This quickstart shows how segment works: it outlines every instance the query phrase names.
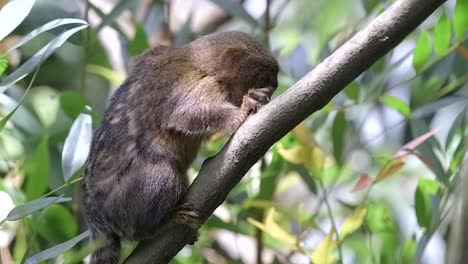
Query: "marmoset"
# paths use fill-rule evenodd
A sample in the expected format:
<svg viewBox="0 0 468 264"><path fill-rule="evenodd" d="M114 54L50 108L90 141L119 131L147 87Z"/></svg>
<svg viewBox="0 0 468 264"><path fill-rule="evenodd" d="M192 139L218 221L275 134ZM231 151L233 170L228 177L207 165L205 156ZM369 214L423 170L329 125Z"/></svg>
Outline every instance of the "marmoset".
<svg viewBox="0 0 468 264"><path fill-rule="evenodd" d="M85 169L83 187L83 207L93 240L102 241L91 257L91 263L118 263L121 239L142 240L151 238L164 221L173 221L191 226L190 217L178 220L177 208L181 203L187 187L186 171L195 157L202 142L213 134L234 132L257 109L268 102L277 85L278 63L270 52L253 38L246 34L238 32L211 33L179 48L159 47L146 51L136 59L128 77L112 96L101 125L95 132ZM195 212L187 216L197 217Z"/></svg>

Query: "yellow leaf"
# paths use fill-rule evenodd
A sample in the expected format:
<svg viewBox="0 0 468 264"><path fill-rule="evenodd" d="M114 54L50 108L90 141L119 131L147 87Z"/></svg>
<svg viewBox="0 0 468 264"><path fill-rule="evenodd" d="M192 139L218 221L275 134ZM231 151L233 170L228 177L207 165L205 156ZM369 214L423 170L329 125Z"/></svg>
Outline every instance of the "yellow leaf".
<svg viewBox="0 0 468 264"><path fill-rule="evenodd" d="M306 147L300 145L292 147L292 148L287 149L286 150L282 144L278 144L277 146L278 152L282 157L283 158L289 162L298 165L303 165L306 161L310 159L310 154L311 156L310 150Z"/></svg>
<svg viewBox="0 0 468 264"><path fill-rule="evenodd" d="M334 228L332 228L329 233L321 243L320 243L312 254L311 256L313 264L326 264L333 263L334 259L332 252L336 247L339 243L337 241L333 239L333 236L336 232Z"/></svg>
<svg viewBox="0 0 468 264"><path fill-rule="evenodd" d="M275 213L275 209L271 208L268 212L265 218L264 223L261 223L251 218L247 219L249 223L255 226L270 236L286 244L293 249L297 249L298 241L296 237L283 229L279 224L275 222L274 217Z"/></svg>
<svg viewBox="0 0 468 264"><path fill-rule="evenodd" d="M373 182L374 184L392 175L401 169L405 164L405 162L401 159L395 159L397 160L393 160L386 164L380 171L378 175L374 180Z"/></svg>
<svg viewBox="0 0 468 264"><path fill-rule="evenodd" d="M310 155L309 153L310 159L306 160L305 167L309 169L313 174L313 175L317 177L321 177L323 173L324 164L326 159L326 157L322 150L317 146L313 146L315 147L310 148Z"/></svg>
<svg viewBox="0 0 468 264"><path fill-rule="evenodd" d="M352 214L348 216L341 227L340 233L340 237L341 241L343 241L345 237L357 230L362 224L367 214L367 208L365 207L357 207Z"/></svg>
<svg viewBox="0 0 468 264"><path fill-rule="evenodd" d="M305 122L301 122L300 124L295 127L292 131L293 136L299 141L301 145L308 146L309 146L314 143L312 139L312 135L310 129L306 126Z"/></svg>

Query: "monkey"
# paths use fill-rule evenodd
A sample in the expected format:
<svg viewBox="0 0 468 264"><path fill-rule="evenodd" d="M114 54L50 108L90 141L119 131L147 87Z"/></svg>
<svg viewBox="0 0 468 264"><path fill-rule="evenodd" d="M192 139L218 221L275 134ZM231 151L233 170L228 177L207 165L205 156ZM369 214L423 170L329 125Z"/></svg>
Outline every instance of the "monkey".
<svg viewBox="0 0 468 264"><path fill-rule="evenodd" d="M101 124L94 133L88 158L85 164L84 179L82 186L82 202L85 218L91 232L91 240L102 242L92 254L90 263L118 263L120 256L120 240L139 241L152 238L159 227L167 220L198 230L197 213L190 204L183 203L183 197L188 185L186 173L203 141L217 133L232 133L252 114L269 101L278 84L277 77L280 68L273 55L250 35L236 31L211 33L180 47L158 47L147 50L136 58L126 80L112 95Z"/></svg>

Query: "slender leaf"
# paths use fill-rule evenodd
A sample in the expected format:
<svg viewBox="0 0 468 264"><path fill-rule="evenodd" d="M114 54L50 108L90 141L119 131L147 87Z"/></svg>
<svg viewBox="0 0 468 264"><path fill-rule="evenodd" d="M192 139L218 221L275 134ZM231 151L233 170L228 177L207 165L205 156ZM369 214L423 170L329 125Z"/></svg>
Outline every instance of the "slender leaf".
<svg viewBox="0 0 468 264"><path fill-rule="evenodd" d="M373 181L372 180L368 175L369 174L361 174L358 180L358 181L354 187L353 186L352 192L356 192L366 188L371 185Z"/></svg>
<svg viewBox="0 0 468 264"><path fill-rule="evenodd" d="M353 213L346 218L340 230L340 239L343 240L349 235L356 231L359 227L361 227L364 221L367 214L367 208L365 207L357 207L353 212ZM340 243L342 242L341 240Z"/></svg>
<svg viewBox="0 0 468 264"><path fill-rule="evenodd" d="M329 264L333 263L334 259L334 257L331 252L335 249L338 244L338 242L333 239L333 237L336 232L334 228L333 227L325 238L317 247L311 256L312 259L314 264Z"/></svg>
<svg viewBox="0 0 468 264"><path fill-rule="evenodd" d="M32 31L25 36L11 47L4 55L9 53L19 47L23 45L34 38L42 33L63 25L72 24L78 24L87 25L86 21L79 19L64 18L60 19L57 19L49 22L40 27L37 28Z"/></svg>
<svg viewBox="0 0 468 264"><path fill-rule="evenodd" d="M0 77L1 77L7 68L8 66L8 60L4 57L0 57Z"/></svg>
<svg viewBox="0 0 468 264"><path fill-rule="evenodd" d="M256 26L258 25L258 22L245 10L241 4L232 0L210 0L214 3L223 9L223 10L232 15L240 18L250 23L251 25Z"/></svg>
<svg viewBox="0 0 468 264"><path fill-rule="evenodd" d="M25 264L36 264L41 263L46 260L53 258L65 252L74 247L77 243L90 236L90 234L89 229L81 234L74 238L65 242L52 247L45 250L27 259L26 260Z"/></svg>
<svg viewBox="0 0 468 264"><path fill-rule="evenodd" d="M339 112L336 116L333 123L332 128L332 132L333 146L334 154L336 161L340 164L343 160L343 153L345 146L345 140L347 127L347 123L345 118L345 114L343 112Z"/></svg>
<svg viewBox="0 0 468 264"><path fill-rule="evenodd" d="M430 57L431 53L431 41L429 33L426 31L422 31L417 41L416 46L414 50L413 57L413 67L414 67L416 71L418 71L426 64Z"/></svg>
<svg viewBox="0 0 468 264"><path fill-rule="evenodd" d="M418 150L422 155L431 165L436 176L438 180L445 182L448 176L447 176L444 168L441 161L435 153L433 149L440 149L439 143L433 138L429 138L422 144L418 146ZM410 125L413 136L417 137L423 134L429 130L427 126L423 121L419 120L411 120Z"/></svg>
<svg viewBox="0 0 468 264"><path fill-rule="evenodd" d="M400 99L400 98L389 96L385 96L380 99L384 102L384 103L401 114L405 117L409 117L411 112L411 110L407 103Z"/></svg>
<svg viewBox="0 0 468 264"><path fill-rule="evenodd" d="M77 171L82 167L86 160L88 156L90 148L92 137L92 118L90 114L81 113L74 122L65 141L62 153L62 166L63 176L66 183L74 174Z"/></svg>
<svg viewBox="0 0 468 264"><path fill-rule="evenodd" d="M25 19L30 12L36 0L16 0L14 1L9 1L0 11L0 25L1 23L0 32L0 41L4 39L8 35Z"/></svg>
<svg viewBox="0 0 468 264"><path fill-rule="evenodd" d="M47 198L42 198L28 202L24 204L18 206L11 210L9 214L7 215L6 220L10 221L14 221L22 218L35 212L48 207L53 204L57 203L61 203L70 201L73 199L66 197L45 197Z"/></svg>
<svg viewBox="0 0 468 264"><path fill-rule="evenodd" d="M434 29L434 49L436 53L440 56L443 56L448 48L450 44L451 38L451 30L450 23L445 12L444 11L439 19L439 20Z"/></svg>
<svg viewBox="0 0 468 264"><path fill-rule="evenodd" d="M47 190L48 184L49 172L50 168L49 159L48 138L44 137L41 141L36 150L32 156L26 159L24 167L26 174L26 179L27 179L25 188L27 200L31 200L39 198Z"/></svg>
<svg viewBox="0 0 468 264"><path fill-rule="evenodd" d="M255 226L269 235L287 245L292 248L296 248L298 242L296 237L285 230L274 220L275 212L275 208L270 208L268 211L263 224L253 219L249 218L248 221L251 224Z"/></svg>
<svg viewBox="0 0 468 264"><path fill-rule="evenodd" d="M456 5L454 10L453 21L454 31L457 38L461 41L464 37L465 34L468 29L468 0L457 0Z"/></svg>
<svg viewBox="0 0 468 264"><path fill-rule="evenodd" d="M439 191L440 187L438 182L430 179L420 178L418 184L415 195L415 206L418 225L423 228L429 230L431 223L432 216L431 203L431 196L436 195Z"/></svg>
<svg viewBox="0 0 468 264"><path fill-rule="evenodd" d="M373 182L374 184L379 182L388 177L394 174L400 170L405 164L405 162L401 159L395 159L397 160L393 160L386 164L380 171L378 175L374 180Z"/></svg>
<svg viewBox="0 0 468 264"><path fill-rule="evenodd" d="M2 83L0 83L0 93L2 93L8 89L11 85L17 82L22 79L30 73L41 63L45 60L58 48L70 37L77 32L87 27L87 25L83 25L66 31L56 37L50 42L40 50L31 58L4 79Z"/></svg>
<svg viewBox="0 0 468 264"><path fill-rule="evenodd" d="M414 238L410 238L412 239L407 240L404 245L401 251L400 258L400 263L404 264L409 263L415 263L415 259L414 258L417 250L417 246L416 242Z"/></svg>
<svg viewBox="0 0 468 264"><path fill-rule="evenodd" d="M394 157L398 158L402 157L408 153L409 152L413 151L419 146L434 135L434 134L438 132L439 128L436 128L421 135L407 143L402 147L397 152L394 156Z"/></svg>
<svg viewBox="0 0 468 264"><path fill-rule="evenodd" d="M91 73L98 75L108 80L114 84L115 85L119 85L123 83L124 79L124 77L119 75L111 69L98 65L91 64L86 66L86 70Z"/></svg>

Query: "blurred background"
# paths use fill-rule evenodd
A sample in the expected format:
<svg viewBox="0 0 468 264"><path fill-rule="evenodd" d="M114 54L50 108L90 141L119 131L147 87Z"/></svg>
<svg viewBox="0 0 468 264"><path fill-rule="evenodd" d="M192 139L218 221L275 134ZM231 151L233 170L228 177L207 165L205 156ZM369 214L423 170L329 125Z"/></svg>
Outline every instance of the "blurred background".
<svg viewBox="0 0 468 264"><path fill-rule="evenodd" d="M201 229L201 236L195 246L184 248L172 263L445 263L456 229L453 224L458 206L463 160L467 154L468 50L468 0L449 0L397 47L355 80L322 109L311 116L271 148L268 152L249 172ZM216 31L238 30L252 35L271 50L280 63L279 87L274 96L282 93L394 2L381 0L112 0L0 0L0 114L0 263L82 263L91 250L79 201L82 166L87 157L93 129L99 125L110 96L126 77L133 57L148 48L160 45L181 46L200 35ZM193 180L205 158L216 154L227 140L227 136L219 136L207 141L188 174ZM126 243L124 254L129 254L136 243Z"/></svg>

